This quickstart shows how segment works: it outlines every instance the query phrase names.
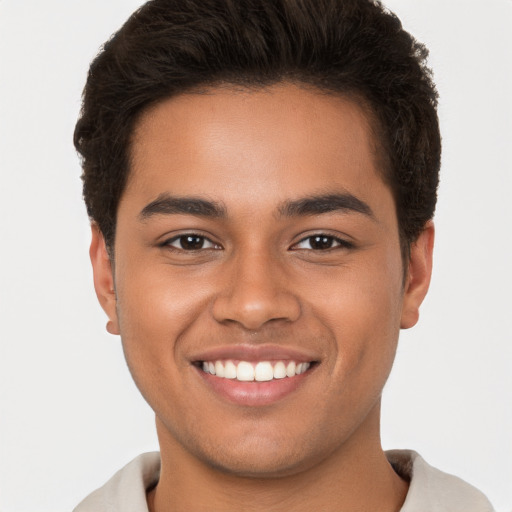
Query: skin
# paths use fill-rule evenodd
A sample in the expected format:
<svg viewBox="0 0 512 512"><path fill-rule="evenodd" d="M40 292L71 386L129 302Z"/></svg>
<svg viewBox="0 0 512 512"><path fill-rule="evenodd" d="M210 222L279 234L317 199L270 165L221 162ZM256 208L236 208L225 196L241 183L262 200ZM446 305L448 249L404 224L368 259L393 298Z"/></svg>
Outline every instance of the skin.
<svg viewBox="0 0 512 512"><path fill-rule="evenodd" d="M137 386L155 412L162 459L161 479L147 499L151 511L198 510L323 510L400 510L408 485L395 474L380 447L380 395L392 366L400 329L412 327L418 319L418 309L428 289L432 265L433 225L429 222L411 249L410 261L402 262L394 200L378 169L370 127L363 110L352 100L286 84L254 91L215 88L208 94L187 94L164 101L145 113L136 127L132 149L132 170L119 206L114 252L116 265L111 265L101 232L93 224L91 252L97 295L109 318L109 332L121 335L126 359ZM318 364L295 391L268 406L248 407L225 400L207 386L191 361L199 352L220 346L270 344L307 351ZM212 201L223 208L223 216L153 212L145 216L140 213L163 194ZM284 203L327 194L351 195L369 207L366 213L345 207L322 213L283 212ZM189 233L205 236L203 249L185 250L177 236ZM325 249L312 249L313 235L329 235Z"/></svg>

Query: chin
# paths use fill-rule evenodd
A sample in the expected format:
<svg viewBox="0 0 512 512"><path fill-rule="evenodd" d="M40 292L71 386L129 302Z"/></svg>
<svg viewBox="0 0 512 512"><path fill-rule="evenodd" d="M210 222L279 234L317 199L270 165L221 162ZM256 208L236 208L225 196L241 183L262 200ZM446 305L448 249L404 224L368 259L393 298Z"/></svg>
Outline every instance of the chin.
<svg viewBox="0 0 512 512"><path fill-rule="evenodd" d="M213 469L229 475L245 478L261 479L283 477L290 476L306 470L315 465L307 460L307 456L303 453L299 454L281 453L274 452L272 453L239 453L235 455L225 454L221 457L211 457L205 460L206 464Z"/></svg>
<svg viewBox="0 0 512 512"><path fill-rule="evenodd" d="M304 439L300 441L295 438L294 442L288 432L284 432L285 436L281 435L274 437L259 435L218 443L213 449L211 445L201 447L197 445L192 449L196 458L202 460L205 465L226 474L239 477L254 478L272 478L288 476L302 472L316 465L320 460L328 455L327 451L310 439ZM307 452L304 447L308 447Z"/></svg>

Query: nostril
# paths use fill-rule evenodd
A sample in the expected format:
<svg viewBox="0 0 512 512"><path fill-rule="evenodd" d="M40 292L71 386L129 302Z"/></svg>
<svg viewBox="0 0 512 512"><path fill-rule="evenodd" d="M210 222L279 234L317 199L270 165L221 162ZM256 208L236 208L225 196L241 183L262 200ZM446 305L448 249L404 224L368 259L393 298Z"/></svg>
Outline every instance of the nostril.
<svg viewBox="0 0 512 512"><path fill-rule="evenodd" d="M299 302L295 297L289 294L282 293L268 294L260 294L256 298L253 294L252 298L239 293L230 296L218 297L213 306L213 316L220 323L236 323L240 325L245 329L251 331L259 331L266 323L281 321L290 322L296 321L300 316L301 310Z"/></svg>

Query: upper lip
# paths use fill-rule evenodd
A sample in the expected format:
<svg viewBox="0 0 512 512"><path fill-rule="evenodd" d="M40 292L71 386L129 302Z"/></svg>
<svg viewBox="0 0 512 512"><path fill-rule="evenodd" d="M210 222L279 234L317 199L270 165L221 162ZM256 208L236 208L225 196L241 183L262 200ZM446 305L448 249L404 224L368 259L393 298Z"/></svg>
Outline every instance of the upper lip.
<svg viewBox="0 0 512 512"><path fill-rule="evenodd" d="M305 349L278 345L257 345L241 344L239 345L222 346L208 349L193 355L191 358L192 363L203 361L230 360L229 359L246 361L250 362L255 361L278 360L292 360L298 362L304 362L319 361L318 356Z"/></svg>

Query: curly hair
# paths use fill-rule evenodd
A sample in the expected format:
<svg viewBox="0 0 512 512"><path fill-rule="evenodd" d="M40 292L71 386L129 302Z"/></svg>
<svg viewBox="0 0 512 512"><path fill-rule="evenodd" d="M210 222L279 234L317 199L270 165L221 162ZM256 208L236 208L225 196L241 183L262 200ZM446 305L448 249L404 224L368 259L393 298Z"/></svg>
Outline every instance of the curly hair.
<svg viewBox="0 0 512 512"><path fill-rule="evenodd" d="M142 112L158 102L184 92L226 84L259 88L285 81L312 86L320 90L361 99L361 105L369 110L379 151L382 175L394 195L401 243L404 254L433 216L436 202L441 150L437 105L438 95L427 63L428 50L402 28L400 20L377 0L151 0L134 13L119 31L111 37L91 64L83 96L82 110L74 132L74 144L82 159L84 197L90 219L97 223L110 250L114 245L117 209L130 169L130 144L135 125Z"/></svg>

